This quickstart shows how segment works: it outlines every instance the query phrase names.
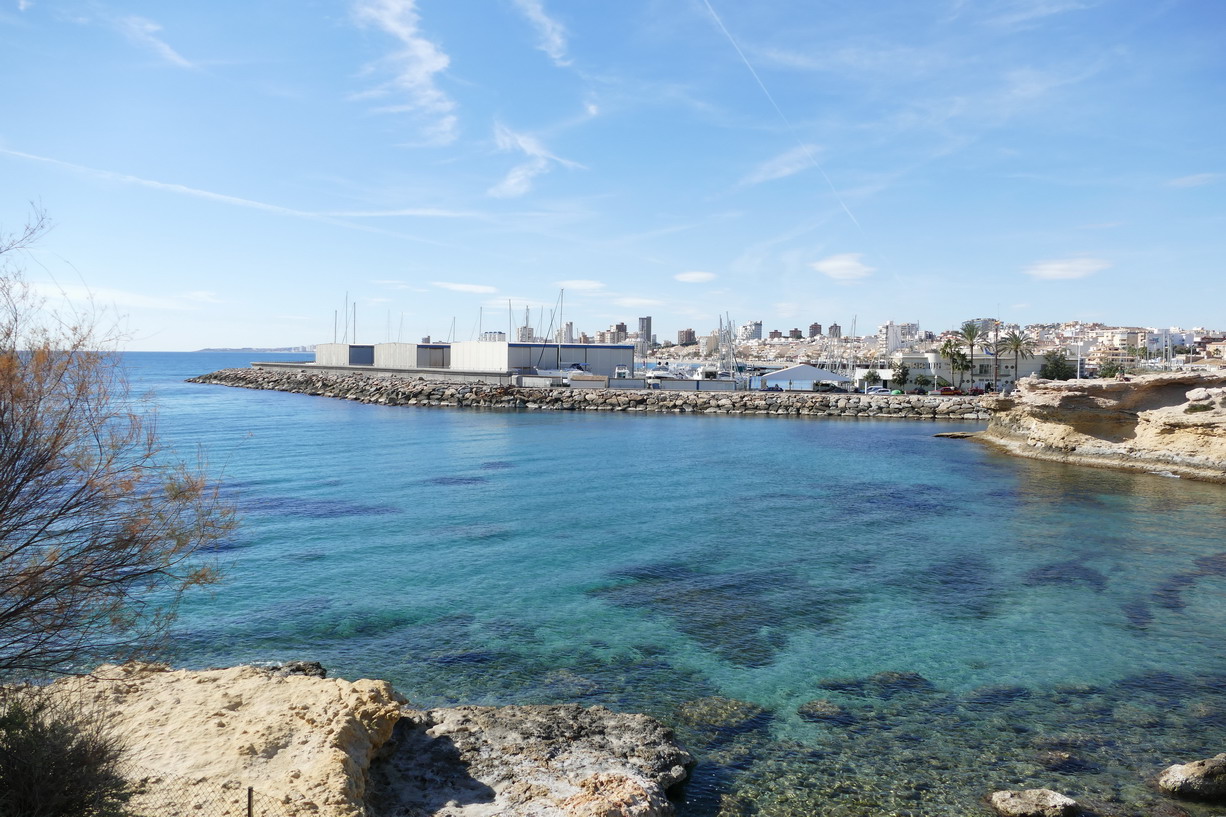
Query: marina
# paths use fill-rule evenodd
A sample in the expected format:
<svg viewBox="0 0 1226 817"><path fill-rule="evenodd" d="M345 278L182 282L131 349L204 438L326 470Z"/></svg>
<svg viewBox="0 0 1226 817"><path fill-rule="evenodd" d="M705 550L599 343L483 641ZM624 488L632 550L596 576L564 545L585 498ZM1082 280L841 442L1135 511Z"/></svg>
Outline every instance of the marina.
<svg viewBox="0 0 1226 817"><path fill-rule="evenodd" d="M1210 754L1225 739L1221 543L1218 524L1226 505L1219 486L1014 459L930 436L950 426L914 420L797 419L618 412L438 411L185 383L183 377L250 362L239 357L133 356L141 383L159 390L166 433L186 446L207 443L244 511L244 533L220 555L229 579L216 593L191 599L179 624L175 659L188 667L249 661L319 660L338 676L386 678L418 705L577 702L653 714L672 726L700 763L677 804L681 816L739 813L965 817L993 787L1040 784L1060 787L1110 814L1150 814L1158 801L1144 780L1168 763ZM932 686L893 688L881 673L915 673ZM642 507L667 508L667 527L645 526ZM1216 813L1191 804L1192 817Z"/></svg>

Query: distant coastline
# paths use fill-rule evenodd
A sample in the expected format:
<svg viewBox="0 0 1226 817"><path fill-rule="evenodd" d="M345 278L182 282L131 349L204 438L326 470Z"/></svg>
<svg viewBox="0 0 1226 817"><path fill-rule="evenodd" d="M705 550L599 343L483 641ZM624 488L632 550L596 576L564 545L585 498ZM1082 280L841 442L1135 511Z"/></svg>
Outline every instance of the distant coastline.
<svg viewBox="0 0 1226 817"><path fill-rule="evenodd" d="M194 353L312 353L314 350L314 345L308 346L276 347L234 347L204 348L196 350Z"/></svg>

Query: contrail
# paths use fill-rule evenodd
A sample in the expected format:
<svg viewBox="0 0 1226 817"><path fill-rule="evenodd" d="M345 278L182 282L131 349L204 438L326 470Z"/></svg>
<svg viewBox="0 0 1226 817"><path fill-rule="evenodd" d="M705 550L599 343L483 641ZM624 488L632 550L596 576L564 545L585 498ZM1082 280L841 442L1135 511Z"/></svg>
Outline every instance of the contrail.
<svg viewBox="0 0 1226 817"><path fill-rule="evenodd" d="M845 203L840 193L804 142L800 138L792 124L761 79L759 75L708 0L703 0L707 9L723 33L742 60L753 77L781 119L785 124L810 162L821 174L843 210L854 224L863 232L863 228Z"/></svg>

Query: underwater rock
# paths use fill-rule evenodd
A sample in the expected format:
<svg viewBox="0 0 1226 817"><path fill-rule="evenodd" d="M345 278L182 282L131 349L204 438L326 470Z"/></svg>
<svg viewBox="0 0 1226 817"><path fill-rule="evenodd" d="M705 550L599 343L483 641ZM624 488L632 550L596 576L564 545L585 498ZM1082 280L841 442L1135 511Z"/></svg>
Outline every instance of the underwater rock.
<svg viewBox="0 0 1226 817"><path fill-rule="evenodd" d="M1169 794L1184 798L1226 803L1226 752L1214 757L1185 764L1172 765L1163 771L1158 778L1157 786Z"/></svg>
<svg viewBox="0 0 1226 817"><path fill-rule="evenodd" d="M677 714L678 720L688 725L713 730L722 738L763 729L770 722L772 715L768 710L756 704L717 696L712 696L683 703L678 709Z"/></svg>
<svg viewBox="0 0 1226 817"><path fill-rule="evenodd" d="M1039 764L1048 771L1070 774L1092 772L1097 771L1099 767L1095 764L1079 756L1065 750L1050 750L1040 752L1036 759Z"/></svg>
<svg viewBox="0 0 1226 817"><path fill-rule="evenodd" d="M964 699L967 704L973 706L1003 706L1031 696L1031 690L1025 687L1017 686L985 686L970 691Z"/></svg>
<svg viewBox="0 0 1226 817"><path fill-rule="evenodd" d="M801 719L810 722L824 722L842 725L850 725L857 721L856 716L842 706L828 699L814 699L803 704L796 710Z"/></svg>
<svg viewBox="0 0 1226 817"><path fill-rule="evenodd" d="M936 687L919 673L911 672L883 671L864 678L829 678L820 680L816 685L821 689L853 695L879 697L887 700L898 694L936 691Z"/></svg>
<svg viewBox="0 0 1226 817"><path fill-rule="evenodd" d="M1003 817L1070 817L1079 813L1080 809L1076 801L1049 789L1032 789L1017 791L997 791L990 796L990 804Z"/></svg>

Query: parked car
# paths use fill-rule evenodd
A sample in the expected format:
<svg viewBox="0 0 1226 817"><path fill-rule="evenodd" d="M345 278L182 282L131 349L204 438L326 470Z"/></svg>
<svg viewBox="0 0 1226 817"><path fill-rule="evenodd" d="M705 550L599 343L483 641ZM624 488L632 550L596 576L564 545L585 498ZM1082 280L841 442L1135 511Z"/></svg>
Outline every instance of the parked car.
<svg viewBox="0 0 1226 817"><path fill-rule="evenodd" d="M942 387L937 391L937 394L945 396L951 396L962 395L963 393L960 389L950 386Z"/></svg>
<svg viewBox="0 0 1226 817"><path fill-rule="evenodd" d="M983 388L975 387L968 390L967 394L976 396L983 395L985 392Z"/></svg>
<svg viewBox="0 0 1226 817"><path fill-rule="evenodd" d="M864 393L871 395L887 395L891 393L888 388L878 386L876 387L867 388Z"/></svg>
<svg viewBox="0 0 1226 817"><path fill-rule="evenodd" d="M915 395L924 395L928 394L927 390L920 388L914 388L908 392L908 394Z"/></svg>
<svg viewBox="0 0 1226 817"><path fill-rule="evenodd" d="M892 389L890 392L891 395L902 395L904 394L903 390L899 389Z"/></svg>

